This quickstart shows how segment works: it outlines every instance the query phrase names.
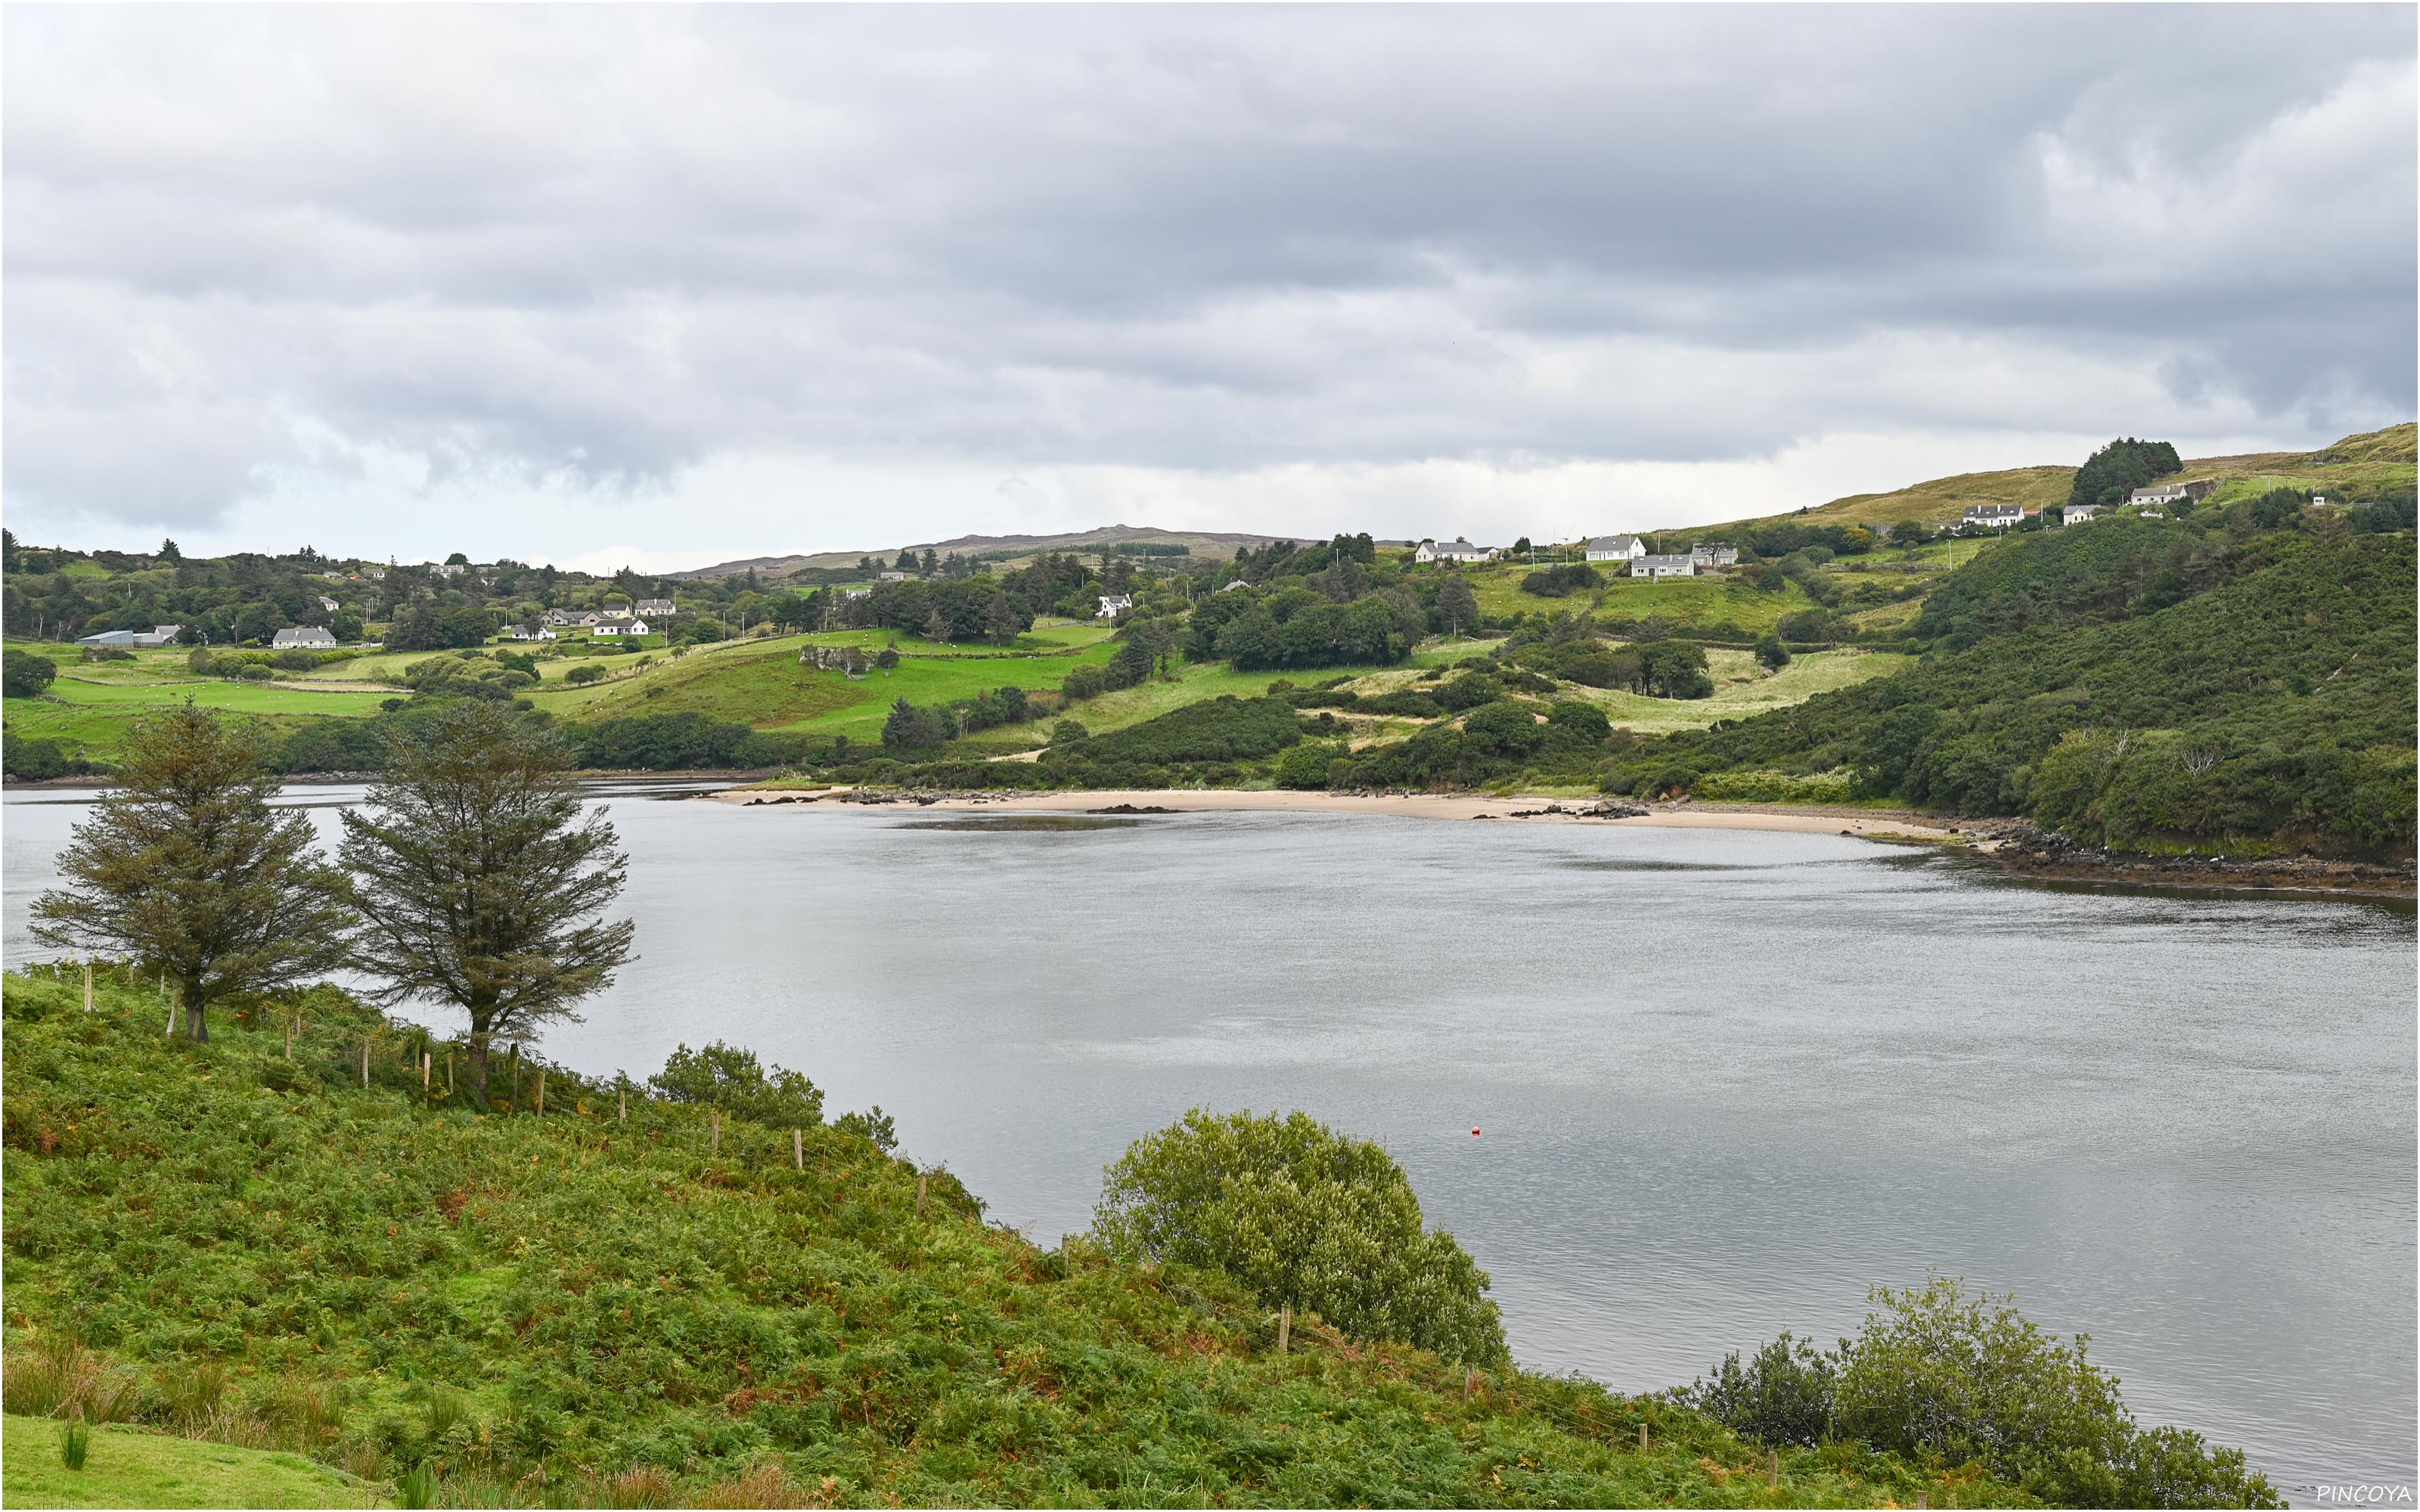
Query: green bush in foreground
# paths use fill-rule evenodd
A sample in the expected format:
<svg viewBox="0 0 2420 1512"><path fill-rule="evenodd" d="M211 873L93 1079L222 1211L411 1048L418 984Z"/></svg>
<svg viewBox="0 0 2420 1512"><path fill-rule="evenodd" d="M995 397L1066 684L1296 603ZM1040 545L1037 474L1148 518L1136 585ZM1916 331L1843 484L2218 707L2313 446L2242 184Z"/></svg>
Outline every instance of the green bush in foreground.
<svg viewBox="0 0 2420 1512"><path fill-rule="evenodd" d="M1457 1360L1497 1365L1508 1358L1497 1309L1484 1295L1490 1281L1449 1233L1424 1230L1419 1206L1400 1166L1378 1145L1338 1134L1298 1111L1283 1118L1239 1112L1220 1117L1197 1108L1169 1128L1137 1141L1108 1171L1094 1231L1113 1255L1224 1271L1250 1288L1264 1305L1306 1307L1355 1337L1404 1341Z"/></svg>
<svg viewBox="0 0 2420 1512"><path fill-rule="evenodd" d="M2042 1331L2001 1297L1966 1291L1959 1280L1935 1277L1924 1288L1877 1288L1860 1335L1827 1353L1785 1333L1744 1364L1735 1352L1676 1398L1763 1443L1809 1446L1844 1439L1936 1462L1977 1463L2053 1504L2082 1506L2209 1507L2284 1505L2266 1477L2249 1469L2241 1451L2209 1445L2196 1434L2171 1427L2141 1430L2123 1406L2117 1379L2088 1362L2085 1335L2067 1342Z"/></svg>
<svg viewBox="0 0 2420 1512"><path fill-rule="evenodd" d="M404 1067L419 1040L330 988L235 1011L209 1044L163 1038L158 997L105 972L98 1013L82 1012L80 974L5 977L6 1398L9 1412L119 1416L174 1435L297 1452L376 1482L384 1495L443 1505L2026 1505L2028 1498L1978 1473L1838 1446L1782 1453L1777 1469L1728 1427L1667 1401L1501 1369L1478 1375L1401 1345L1352 1345L1306 1319L1280 1356L1272 1311L1215 1273L1121 1264L1087 1243L1049 1252L995 1227L947 1172L913 1167L831 1126L804 1127L798 1165L789 1131L728 1119L714 1140L704 1110L632 1096L623 1123L615 1088L553 1069L544 1116L471 1112ZM119 1464L134 1443L183 1441L97 1430L89 1476ZM8 1456L12 1505L22 1473L56 1464L44 1444L31 1462ZM289 1061L281 1028L295 1008L308 1011ZM371 1037L372 1088L360 1086L362 1036Z"/></svg>

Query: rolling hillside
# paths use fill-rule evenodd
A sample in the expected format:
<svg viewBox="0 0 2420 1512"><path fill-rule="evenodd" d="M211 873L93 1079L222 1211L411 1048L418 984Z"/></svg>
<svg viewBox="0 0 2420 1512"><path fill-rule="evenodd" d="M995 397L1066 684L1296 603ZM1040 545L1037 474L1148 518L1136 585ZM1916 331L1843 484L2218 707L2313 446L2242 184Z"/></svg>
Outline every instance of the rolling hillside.
<svg viewBox="0 0 2420 1512"><path fill-rule="evenodd" d="M1050 534L963 535L947 540L908 542L888 548L814 552L739 560L671 575L680 579L712 579L752 571L774 577L806 568L849 568L867 556L892 561L902 549L971 555L1005 552L1005 560L1053 551L1096 552L1115 545L1183 546L1198 556L1228 556L1238 548L1255 548L1281 539L1303 543L1303 538L1268 534L1184 532L1114 524L1077 532Z"/></svg>
<svg viewBox="0 0 2420 1512"><path fill-rule="evenodd" d="M1751 525L1788 521L1815 524L1874 524L1914 519L1934 524L1960 517L1969 505L2018 503L2031 511L2064 502L2077 468L2072 465L2042 465L1999 471L1970 473L1925 481L1895 490L1851 495L1793 513L1676 529L1675 533L1715 534ZM2218 502L2273 486L2325 491L2413 487L2420 425L2408 423L2350 437L2313 453L2270 453L2186 459L2181 478L2214 478L2232 486L2217 494Z"/></svg>

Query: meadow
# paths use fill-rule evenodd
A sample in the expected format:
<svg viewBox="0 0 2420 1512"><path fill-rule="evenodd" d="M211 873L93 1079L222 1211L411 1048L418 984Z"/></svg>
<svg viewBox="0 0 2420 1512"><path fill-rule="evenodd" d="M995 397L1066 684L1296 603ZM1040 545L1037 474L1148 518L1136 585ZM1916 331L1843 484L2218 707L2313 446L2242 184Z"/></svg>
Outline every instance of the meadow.
<svg viewBox="0 0 2420 1512"><path fill-rule="evenodd" d="M1483 614L1496 617L1535 613L1560 614L1590 611L1590 606L1601 594L1602 603L1593 612L1602 619L1642 621L1655 616L1679 628L1704 628L1729 624L1752 636L1773 628L1783 615L1816 606L1794 581L1776 592L1762 591L1746 579L1723 574L1659 580L1609 577L1603 588L1562 597L1544 597L1523 592L1520 583L1535 568L1526 563L1502 563L1464 569Z"/></svg>

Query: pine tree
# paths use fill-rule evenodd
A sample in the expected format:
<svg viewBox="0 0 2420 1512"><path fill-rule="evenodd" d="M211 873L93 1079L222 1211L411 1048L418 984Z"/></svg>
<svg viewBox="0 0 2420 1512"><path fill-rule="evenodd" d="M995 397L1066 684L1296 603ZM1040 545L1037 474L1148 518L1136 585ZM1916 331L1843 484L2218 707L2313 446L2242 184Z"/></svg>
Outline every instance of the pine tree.
<svg viewBox="0 0 2420 1512"><path fill-rule="evenodd" d="M952 625L937 606L929 613L923 626L923 636L929 641L939 643L949 643Z"/></svg>
<svg viewBox="0 0 2420 1512"><path fill-rule="evenodd" d="M465 701L449 709L424 738L398 740L385 775L359 810L347 810L341 857L354 874L354 891L366 921L358 962L382 984L374 995L380 1001L435 1000L460 1009L469 1020L470 1085L484 1098L491 1044L522 1041L551 1019L578 1022L576 1004L611 984L614 969L631 960L632 923L597 921L624 887L628 862L601 810L582 817L580 793L563 743L499 704Z"/></svg>
<svg viewBox="0 0 2420 1512"><path fill-rule="evenodd" d="M1006 594L995 592L985 610L984 625L985 635L993 643L1004 646L1013 643L1019 632L1018 618Z"/></svg>
<svg viewBox="0 0 2420 1512"><path fill-rule="evenodd" d="M189 702L136 727L127 746L119 789L101 800L58 858L66 885L39 898L34 906L33 935L47 945L132 956L178 985L190 1038L208 1041L208 1006L229 994L279 991L342 964L351 919L341 877L318 856L312 822L301 811L271 808L280 779L262 767L266 745L256 729L235 726Z"/></svg>
<svg viewBox="0 0 2420 1512"><path fill-rule="evenodd" d="M1478 617L1478 606L1475 595L1466 580L1457 574L1450 574L1440 588L1437 600L1438 609L1458 633Z"/></svg>

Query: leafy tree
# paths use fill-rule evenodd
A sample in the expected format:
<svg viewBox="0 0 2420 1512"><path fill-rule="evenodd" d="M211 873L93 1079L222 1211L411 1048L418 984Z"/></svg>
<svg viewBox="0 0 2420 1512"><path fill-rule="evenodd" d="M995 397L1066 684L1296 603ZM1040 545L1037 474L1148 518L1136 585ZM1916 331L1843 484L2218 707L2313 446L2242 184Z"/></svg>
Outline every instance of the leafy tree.
<svg viewBox="0 0 2420 1512"><path fill-rule="evenodd" d="M55 678L56 665L48 658L9 647L0 655L0 696L11 698L30 698L41 694Z"/></svg>
<svg viewBox="0 0 2420 1512"><path fill-rule="evenodd" d="M777 1066L764 1067L752 1051L716 1041L694 1052L680 1043L662 1070L648 1079L659 1095L671 1102L715 1107L776 1130L820 1125L823 1094L804 1074Z"/></svg>
<svg viewBox="0 0 2420 1512"><path fill-rule="evenodd" d="M952 738L951 722L943 710L918 707L904 697L896 700L885 721L881 737L884 748L892 749L923 749L939 748Z"/></svg>
<svg viewBox="0 0 2420 1512"><path fill-rule="evenodd" d="M951 636L951 627L948 620L937 607L928 616L923 627L925 640L939 643L949 643Z"/></svg>
<svg viewBox="0 0 2420 1512"><path fill-rule="evenodd" d="M43 944L128 953L178 982L190 1038L208 1041L208 1006L231 993L276 992L341 963L351 923L342 878L318 858L311 821L299 810L271 809L279 779L265 769L263 737L189 703L137 725L126 748L118 789L101 800L57 859L66 885L36 900L33 933Z"/></svg>
<svg viewBox="0 0 2420 1512"><path fill-rule="evenodd" d="M1078 721L1062 718L1054 722L1050 735L1050 745L1055 746L1063 746L1084 741L1089 738L1090 731Z"/></svg>
<svg viewBox="0 0 2420 1512"><path fill-rule="evenodd" d="M1682 1401L1764 1444L1815 1447L1831 1436L1835 1382L1839 1363L1837 1357L1818 1350L1810 1340L1796 1338L1786 1331L1743 1364L1736 1350L1728 1354L1709 1378L1701 1378L1675 1394Z"/></svg>
<svg viewBox="0 0 2420 1512"><path fill-rule="evenodd" d="M1769 671L1778 671L1792 660L1792 656L1777 634L1769 633L1758 639L1754 650L1757 660Z"/></svg>
<svg viewBox="0 0 2420 1512"><path fill-rule="evenodd" d="M887 671L894 669L899 665L900 656L895 645L887 645L876 655L874 661L876 668Z"/></svg>
<svg viewBox="0 0 2420 1512"><path fill-rule="evenodd" d="M1419 1206L1400 1166L1378 1145L1339 1134L1298 1111L1288 1116L1215 1115L1198 1107L1166 1129L1137 1141L1107 1170L1094 1231L1109 1251L1128 1259L1148 1259L1224 1271L1253 1290L1266 1307L1286 1304L1310 1309L1351 1335L1403 1341L1474 1364L1499 1362L1507 1357L1497 1307L1484 1296L1490 1282L1449 1233L1425 1229Z"/></svg>
<svg viewBox="0 0 2420 1512"><path fill-rule="evenodd" d="M1670 699L1700 699L1713 696L1714 687L1703 648L1692 642L1682 640L1669 640L1642 644L1635 648L1640 658L1649 695Z"/></svg>
<svg viewBox="0 0 2420 1512"><path fill-rule="evenodd" d="M845 1113L834 1121L834 1127L844 1133L854 1134L868 1140L878 1149L887 1154L896 1148L898 1141L893 1119L875 1103L867 1111Z"/></svg>
<svg viewBox="0 0 2420 1512"><path fill-rule="evenodd" d="M357 963L381 982L378 1001L435 1000L459 1008L468 1019L472 1086L484 1098L491 1042L530 1039L549 1020L578 1022L575 1005L612 983L614 970L631 959L632 922L598 922L625 884L628 861L601 808L584 816L566 746L501 705L466 701L449 706L425 733L397 738L384 777L359 810L345 810L342 858L354 874L354 893L367 920Z"/></svg>

